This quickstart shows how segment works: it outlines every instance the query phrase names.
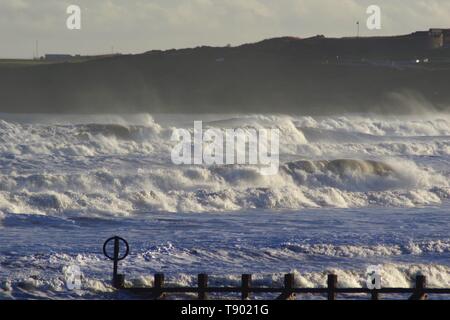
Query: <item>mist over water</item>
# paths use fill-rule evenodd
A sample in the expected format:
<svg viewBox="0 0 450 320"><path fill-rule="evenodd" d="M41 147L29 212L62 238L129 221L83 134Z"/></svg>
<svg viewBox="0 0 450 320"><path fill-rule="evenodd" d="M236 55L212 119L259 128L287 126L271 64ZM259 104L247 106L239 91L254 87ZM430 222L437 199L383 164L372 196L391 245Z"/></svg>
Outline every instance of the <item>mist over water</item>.
<svg viewBox="0 0 450 320"><path fill-rule="evenodd" d="M370 262L385 265L386 285L401 286L419 269L432 275L431 282L437 286L449 286L449 231L448 214L450 191L450 115L438 113L428 113L414 116L384 116L349 114L338 116L294 116L271 114L201 115L171 114L97 115L24 115L2 114L0 122L0 241L7 244L1 249L0 294L9 297L29 295L62 296L73 294L65 292L60 277L60 268L69 263L80 264L86 275L84 297L100 297L109 294L109 263L103 259L98 249L107 237L118 232L133 241L134 253L123 266L132 274L141 274L164 269L170 274L186 276L172 280L176 284L189 284L200 265L217 275L219 284L229 284L238 279L235 275L245 271L256 272L257 282L267 285L282 278L277 272L297 270L299 285L324 285L324 269L334 268L347 285L363 285L365 266ZM280 168L276 175L262 176L256 166L246 165L201 166L173 164L170 157L174 143L169 140L175 127L193 131L193 120L202 120L204 128L276 128L280 130ZM150 278L137 278L131 281L151 285ZM47 270L36 271L36 265L45 265Z"/></svg>

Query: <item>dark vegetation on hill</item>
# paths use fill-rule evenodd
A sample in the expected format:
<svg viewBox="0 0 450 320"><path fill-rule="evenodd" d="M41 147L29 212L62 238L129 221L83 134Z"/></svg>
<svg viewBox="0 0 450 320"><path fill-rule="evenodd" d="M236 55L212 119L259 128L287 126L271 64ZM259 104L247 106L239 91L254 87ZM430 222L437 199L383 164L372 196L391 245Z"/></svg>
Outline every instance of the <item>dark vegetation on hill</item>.
<svg viewBox="0 0 450 320"><path fill-rule="evenodd" d="M424 43L409 36L396 37L331 39L319 37L300 39L287 37L265 40L261 42L234 47L201 47L181 50L153 51L137 55L126 55L77 63L37 64L9 67L0 65L0 112L59 112L63 113L144 112L264 112L308 114L325 114L347 112L395 112L402 113L420 106L430 109L449 110L450 102L450 48L428 49Z"/></svg>

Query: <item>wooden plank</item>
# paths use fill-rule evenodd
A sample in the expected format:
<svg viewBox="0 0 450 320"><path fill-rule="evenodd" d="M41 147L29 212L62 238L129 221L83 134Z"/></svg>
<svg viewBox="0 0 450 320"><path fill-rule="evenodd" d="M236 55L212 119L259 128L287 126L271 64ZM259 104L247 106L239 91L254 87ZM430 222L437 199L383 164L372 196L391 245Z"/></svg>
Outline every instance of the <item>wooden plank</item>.
<svg viewBox="0 0 450 320"><path fill-rule="evenodd" d="M238 287L209 287L201 289L204 293L242 293L242 286ZM250 287L248 290L249 294L266 293L276 293L280 294L285 292L285 288L275 287ZM378 290L378 294L411 294L415 292L416 288L382 288ZM198 294L200 289L197 287L164 287L164 293L194 293ZM296 293L315 294L329 294L329 288L293 288L292 292ZM334 293L359 294L363 293L368 294L372 294L372 290L365 288L335 288ZM142 288L137 287L133 288L120 288L122 290L137 294L147 295L155 293L155 288ZM450 294L450 288L424 288L422 293L445 294Z"/></svg>

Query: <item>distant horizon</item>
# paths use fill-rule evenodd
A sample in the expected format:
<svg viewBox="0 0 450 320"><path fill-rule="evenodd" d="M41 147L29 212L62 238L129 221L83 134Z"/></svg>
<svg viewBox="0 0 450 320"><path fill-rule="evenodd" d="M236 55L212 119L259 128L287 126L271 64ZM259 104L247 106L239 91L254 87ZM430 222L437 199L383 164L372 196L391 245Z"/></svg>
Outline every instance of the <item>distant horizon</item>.
<svg viewBox="0 0 450 320"><path fill-rule="evenodd" d="M146 50L139 52L106 52L108 51L90 54L86 54L79 52L56 51L42 52L40 51L38 57L27 57L23 56L17 57L4 57L0 56L0 60L32 60L36 58L41 58L46 56L44 55L66 55L86 57L121 55L134 55L145 54L146 52L190 49L202 47L213 47L218 48L227 46L231 44L218 45L198 44L197 45L182 47L155 48ZM409 35L418 31L427 31L431 29L450 29L450 26L446 27L438 27L434 26L419 30L414 30L408 33L380 35L363 35L355 36L357 35L328 36L324 34L317 34L306 36L286 35L282 35L257 39L253 41L234 44L232 47L238 47L244 45L258 43L267 40L282 38L290 38L302 40L315 37L319 35L329 39L361 38L397 37Z"/></svg>
<svg viewBox="0 0 450 320"><path fill-rule="evenodd" d="M356 36L359 31L361 37L374 36L384 36L408 34L418 30L426 30L431 26L447 25L450 12L450 2L445 0L411 0L406 3L402 1L379 0L375 3L370 0L282 0L278 1L260 0L231 0L227 1L211 0L131 0L124 2L119 0L95 1L43 0L38 2L31 0L2 0L0 4L0 36L3 44L0 50L0 59L28 59L36 56L36 40L39 41L39 56L48 53L61 53L87 55L109 54L116 51L125 54L137 54L153 50L163 50L189 48L200 46L235 46L260 40L289 35L303 38L323 33L328 38ZM369 30L366 25L368 8L375 4L381 9L381 27ZM80 10L80 29L72 30L67 27L67 20L71 14L66 12L71 5L77 5ZM360 21L359 30L356 23Z"/></svg>

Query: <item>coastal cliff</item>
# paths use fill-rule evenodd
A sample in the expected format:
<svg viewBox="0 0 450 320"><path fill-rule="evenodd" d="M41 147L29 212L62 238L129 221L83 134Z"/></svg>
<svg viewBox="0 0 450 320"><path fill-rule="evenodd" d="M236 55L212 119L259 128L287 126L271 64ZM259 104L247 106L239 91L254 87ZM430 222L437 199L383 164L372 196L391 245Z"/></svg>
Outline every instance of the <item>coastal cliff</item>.
<svg viewBox="0 0 450 320"><path fill-rule="evenodd" d="M158 112L220 112L280 112L304 114L336 114L342 112L390 112L401 113L416 111L417 106L445 111L450 109L450 91L447 86L450 75L450 47L432 48L419 36L413 34L408 36L361 38L327 38L320 36L304 39L289 37L271 39L235 47L200 47L188 49L160 51L150 51L142 54L105 57L83 61L35 64L11 66L0 64L0 112L55 113Z"/></svg>

